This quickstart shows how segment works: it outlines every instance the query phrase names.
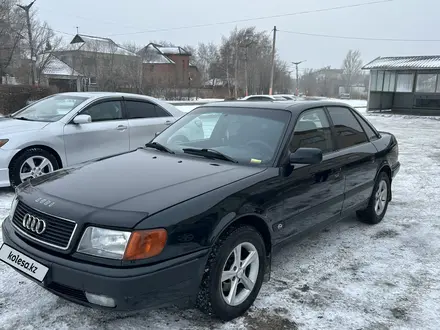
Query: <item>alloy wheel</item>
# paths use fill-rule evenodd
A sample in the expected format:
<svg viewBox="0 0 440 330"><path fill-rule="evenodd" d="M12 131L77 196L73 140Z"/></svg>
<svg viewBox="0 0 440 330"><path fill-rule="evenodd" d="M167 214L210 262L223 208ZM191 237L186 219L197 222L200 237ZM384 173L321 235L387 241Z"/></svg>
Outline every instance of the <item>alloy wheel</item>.
<svg viewBox="0 0 440 330"><path fill-rule="evenodd" d="M247 241L239 244L232 250L225 263L221 276L221 285L222 297L227 304L231 306L237 306L244 302L250 295L256 283L259 273L259 255L255 246Z"/></svg>
<svg viewBox="0 0 440 330"><path fill-rule="evenodd" d="M46 157L40 156L32 156L27 159L20 167L20 178L22 182L29 179L38 177L40 176L54 171L53 165Z"/></svg>
<svg viewBox="0 0 440 330"><path fill-rule="evenodd" d="M379 216L383 213L386 206L388 196L387 187L387 183L383 180L381 180L378 187L377 191L375 195L375 206L374 208L377 215Z"/></svg>

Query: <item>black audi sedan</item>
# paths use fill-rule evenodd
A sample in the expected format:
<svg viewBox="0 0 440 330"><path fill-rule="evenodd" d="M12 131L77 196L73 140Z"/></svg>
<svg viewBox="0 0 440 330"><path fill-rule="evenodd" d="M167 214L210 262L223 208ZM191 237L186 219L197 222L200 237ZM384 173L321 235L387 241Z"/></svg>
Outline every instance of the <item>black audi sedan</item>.
<svg viewBox="0 0 440 330"><path fill-rule="evenodd" d="M392 196L392 182L400 166L398 159L398 143L392 134L378 131L358 112L343 103L321 101L295 102L243 102L208 104L194 109L159 134L143 148L59 170L24 183L18 187L9 216L1 225L4 243L0 250L0 259L54 294L79 304L111 310L131 310L170 305L192 303L208 314L224 320L230 320L243 314L254 302L264 281L270 277L271 255L282 243L296 240L354 213L363 221L374 225L382 221ZM204 138L193 139L187 133L195 121L203 121Z"/></svg>

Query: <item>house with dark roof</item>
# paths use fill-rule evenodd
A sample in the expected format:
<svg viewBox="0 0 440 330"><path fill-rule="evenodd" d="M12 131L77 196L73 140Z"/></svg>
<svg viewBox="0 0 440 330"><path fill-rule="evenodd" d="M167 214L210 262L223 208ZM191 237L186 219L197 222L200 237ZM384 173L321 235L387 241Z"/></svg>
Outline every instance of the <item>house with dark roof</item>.
<svg viewBox="0 0 440 330"><path fill-rule="evenodd" d="M86 35L77 34L67 47L52 52L53 56L73 70L77 74L72 78L81 77L79 90L86 91L100 90L115 91L133 91L137 92L141 89L148 92L155 88L182 89L200 87L200 75L196 66L190 62L191 53L181 47L167 47L151 43L136 53L132 52L117 44L112 39Z"/></svg>
<svg viewBox="0 0 440 330"><path fill-rule="evenodd" d="M81 81L81 90L107 90L111 91L115 90L132 89L139 87L141 78L141 71L142 65L141 58L136 54L115 43L112 39L80 34L76 34L68 46L53 52L53 55L84 77Z"/></svg>
<svg viewBox="0 0 440 330"><path fill-rule="evenodd" d="M192 88L200 86L200 74L196 66L191 63L191 53L179 46L167 47L149 42L149 44L136 53L142 58L142 72L144 85L153 87L178 88Z"/></svg>
<svg viewBox="0 0 440 330"><path fill-rule="evenodd" d="M440 55L434 55L432 56L413 56L391 57L378 57L364 66L363 69L370 71L370 79L368 99L368 111L385 110L398 111L416 113L427 113L440 112Z"/></svg>

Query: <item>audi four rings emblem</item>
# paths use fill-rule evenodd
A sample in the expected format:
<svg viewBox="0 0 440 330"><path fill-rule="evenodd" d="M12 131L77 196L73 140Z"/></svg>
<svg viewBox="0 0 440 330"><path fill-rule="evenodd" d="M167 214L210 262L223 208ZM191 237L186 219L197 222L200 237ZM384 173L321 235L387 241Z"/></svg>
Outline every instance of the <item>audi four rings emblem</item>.
<svg viewBox="0 0 440 330"><path fill-rule="evenodd" d="M22 224L24 228L25 228L39 235L43 234L44 233L46 229L46 225L45 221L38 218L32 215L28 214L26 214L23 218Z"/></svg>

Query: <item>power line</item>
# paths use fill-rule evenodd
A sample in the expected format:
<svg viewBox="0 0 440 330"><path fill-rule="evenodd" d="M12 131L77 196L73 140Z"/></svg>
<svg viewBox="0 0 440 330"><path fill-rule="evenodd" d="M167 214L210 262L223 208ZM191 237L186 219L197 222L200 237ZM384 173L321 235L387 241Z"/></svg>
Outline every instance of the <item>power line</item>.
<svg viewBox="0 0 440 330"><path fill-rule="evenodd" d="M75 36L75 34L65 32L53 29L49 27L46 29L51 30L55 32L71 36Z"/></svg>
<svg viewBox="0 0 440 330"><path fill-rule="evenodd" d="M386 38L382 38L360 37L342 36L334 35L318 34L292 31L278 30L280 32L299 35L311 36L318 37L331 38L340 39L357 40L378 41L382 41L403 42L440 42L440 39L408 39Z"/></svg>
<svg viewBox="0 0 440 330"><path fill-rule="evenodd" d="M179 27L148 30L128 33L112 34L108 36L119 36L139 34L158 32L163 32L176 30L196 28L228 24L261 20L292 16L314 13L324 12L357 7L377 4L391 2L395 0L376 0L378 1L373 1L355 4L333 7L312 10L274 15L257 17L237 20L219 22L194 25L185 26Z"/></svg>

